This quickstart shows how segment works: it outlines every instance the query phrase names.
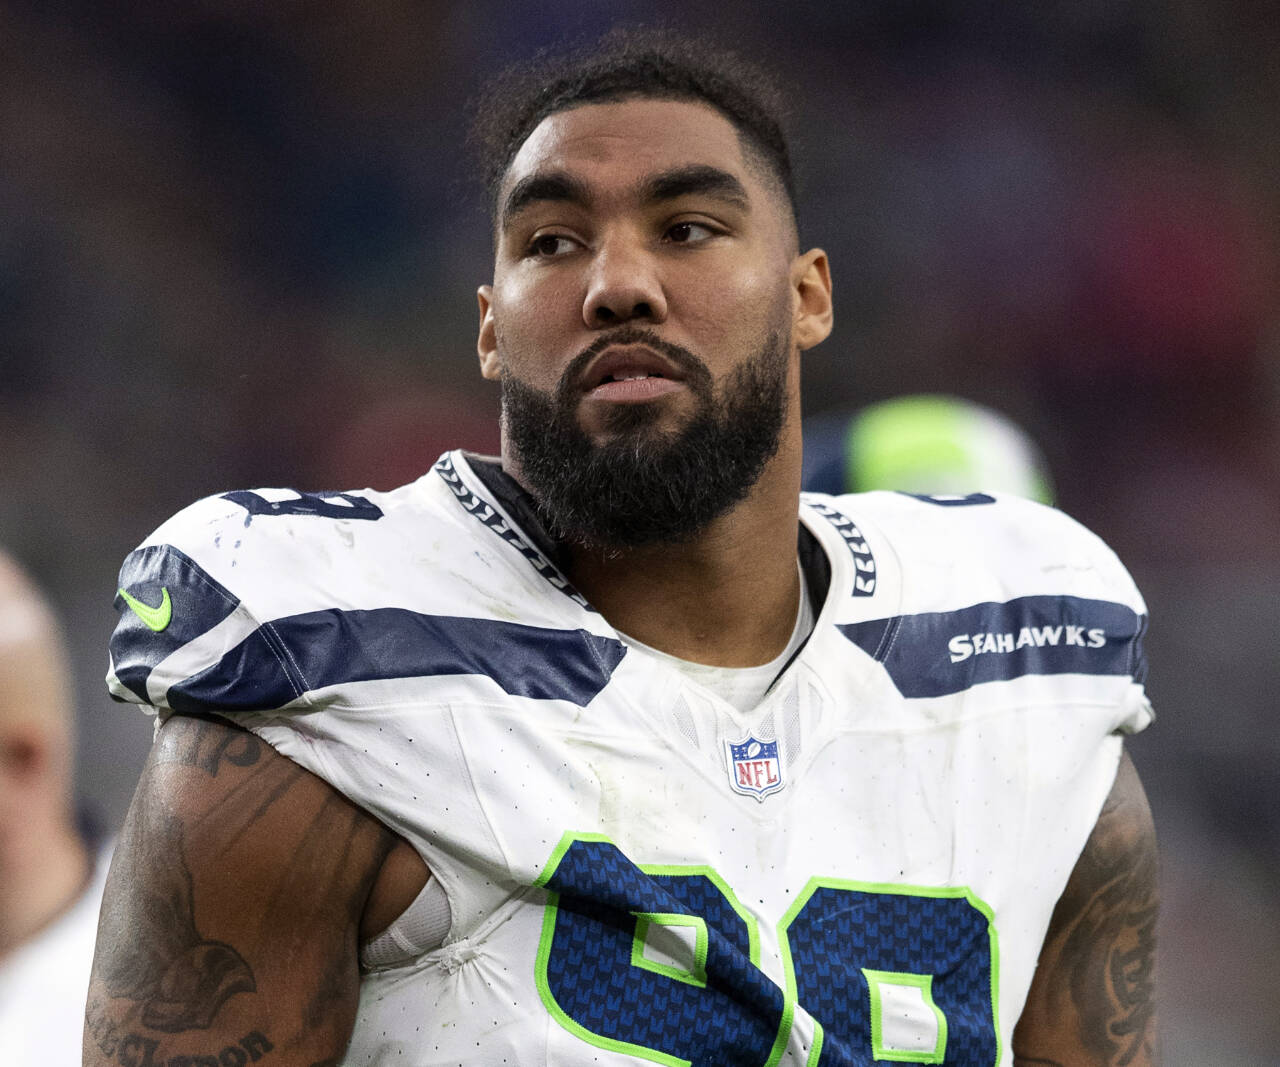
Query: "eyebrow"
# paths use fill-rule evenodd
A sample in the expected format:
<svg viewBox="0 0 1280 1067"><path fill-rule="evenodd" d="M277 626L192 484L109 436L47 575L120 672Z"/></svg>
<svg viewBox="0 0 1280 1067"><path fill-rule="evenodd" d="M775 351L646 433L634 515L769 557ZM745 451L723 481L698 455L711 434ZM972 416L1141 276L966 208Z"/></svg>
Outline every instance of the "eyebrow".
<svg viewBox="0 0 1280 1067"><path fill-rule="evenodd" d="M661 173L643 182L642 197L649 202L660 202L694 194L707 196L727 202L737 207L745 209L749 203L748 193L741 181L732 174L719 168L703 164L691 164Z"/></svg>
<svg viewBox="0 0 1280 1067"><path fill-rule="evenodd" d="M565 172L555 171L547 173L535 173L518 180L505 199L501 215L502 228L507 228L515 217L535 203L542 202L566 202L584 206L589 204L591 197L585 182Z"/></svg>
<svg viewBox="0 0 1280 1067"><path fill-rule="evenodd" d="M729 172L706 164L691 164L662 172L642 181L640 187L641 199L648 203L658 203L690 195L710 196L742 209L749 205L748 193L741 181ZM588 207L592 199L590 189L584 181L562 170L529 175L517 181L506 198L501 213L501 224L504 229L521 213L537 202L559 202Z"/></svg>

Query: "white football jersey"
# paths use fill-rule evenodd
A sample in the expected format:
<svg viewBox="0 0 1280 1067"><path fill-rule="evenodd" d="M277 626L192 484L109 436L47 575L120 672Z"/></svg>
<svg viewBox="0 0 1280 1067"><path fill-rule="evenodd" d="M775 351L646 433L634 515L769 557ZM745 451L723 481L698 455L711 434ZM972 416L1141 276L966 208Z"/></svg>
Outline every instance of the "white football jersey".
<svg viewBox="0 0 1280 1067"><path fill-rule="evenodd" d="M381 820L418 850L447 896L453 923L442 945L402 964L367 973L346 1065L579 1064L869 1065L875 1062L1005 1065L1051 913L1115 778L1123 733L1142 729L1152 717L1142 688L1145 606L1123 566L1097 538L1057 511L1013 497L925 498L892 493L800 498L801 543L818 614L812 635L753 710L745 715L664 662L628 647L553 565L554 550L522 527L491 471L457 451L412 485L387 493L234 492L200 501L165 524L124 562L109 684L114 696L163 709L216 712L247 727Z"/></svg>

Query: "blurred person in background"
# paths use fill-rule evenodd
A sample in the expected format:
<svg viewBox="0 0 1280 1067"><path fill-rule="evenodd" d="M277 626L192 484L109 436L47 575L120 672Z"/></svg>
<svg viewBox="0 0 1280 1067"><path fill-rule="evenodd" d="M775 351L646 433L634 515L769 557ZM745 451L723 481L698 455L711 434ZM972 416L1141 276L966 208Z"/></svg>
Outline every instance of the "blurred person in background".
<svg viewBox="0 0 1280 1067"><path fill-rule="evenodd" d="M1033 439L1010 418L990 408L959 397L936 394L895 397L849 412L828 413L804 420L803 489L833 495L882 489L929 495L964 495L981 491L1008 492L1047 504L1053 504L1053 483L1044 455Z"/></svg>
<svg viewBox="0 0 1280 1067"><path fill-rule="evenodd" d="M76 815L72 788L73 710L67 658L60 629L45 598L12 559L0 553L0 1063L69 1067L80 1062L80 1033L107 857L82 829Z"/></svg>
<svg viewBox="0 0 1280 1067"><path fill-rule="evenodd" d="M1120 737L1148 724L1140 642L1146 613L1133 582L1104 544L1059 513L1015 497L800 496L800 355L826 338L833 322L827 254L799 244L789 157L771 92L707 42L619 37L605 49L534 67L487 98L495 236L493 281L478 288L480 373L502 387L502 457L448 452L416 483L390 492L234 491L193 504L160 528L124 562L108 682L115 697L157 709L163 721L129 815L107 895L85 1025L85 1063L535 1063L998 1062L1010 1049L1027 1062L1153 1063L1155 852L1149 809Z"/></svg>

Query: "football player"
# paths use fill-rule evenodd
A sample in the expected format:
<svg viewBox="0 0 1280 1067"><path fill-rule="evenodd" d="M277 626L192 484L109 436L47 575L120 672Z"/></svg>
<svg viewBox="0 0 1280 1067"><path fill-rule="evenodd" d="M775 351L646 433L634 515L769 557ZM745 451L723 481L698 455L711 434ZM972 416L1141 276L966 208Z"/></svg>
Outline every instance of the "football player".
<svg viewBox="0 0 1280 1067"><path fill-rule="evenodd" d="M502 388L502 457L447 453L416 482L392 492L235 491L199 502L164 524L124 561L108 683L116 697L158 709L158 735L125 826L103 913L85 1036L86 1064L589 1064L1152 1063L1155 860L1150 813L1121 741L1152 717L1142 686L1145 607L1126 572L1102 542L1056 511L1016 497L812 496L801 502L800 364L832 327L831 277L825 252L799 244L790 162L770 94L750 71L699 43L626 35L501 81L483 112L496 248L491 282L478 287L480 372Z"/></svg>

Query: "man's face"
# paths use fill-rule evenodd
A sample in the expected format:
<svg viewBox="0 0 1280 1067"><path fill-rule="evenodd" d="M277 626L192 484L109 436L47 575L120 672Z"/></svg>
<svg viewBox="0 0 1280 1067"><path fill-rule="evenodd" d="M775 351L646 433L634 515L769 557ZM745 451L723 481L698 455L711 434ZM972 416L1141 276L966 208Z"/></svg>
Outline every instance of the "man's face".
<svg viewBox="0 0 1280 1067"><path fill-rule="evenodd" d="M643 99L582 107L551 115L536 128L511 162L500 193L494 283L480 289L482 373L503 382L504 453L535 496L554 511L554 497L581 488L584 460L608 457L590 477L604 480L641 476L622 467L628 454L651 468L656 455L695 444L712 447L696 461L702 466L728 458L740 485L719 490L716 515L744 497L777 447L781 425L797 411L797 342L794 328L802 310L795 280L815 256L796 257L794 231L783 195L759 164L744 154L736 128L716 111L698 103ZM626 515L601 530L578 531L585 542L614 536L635 526ZM544 483L540 471L571 466L579 469L553 485ZM661 532L660 526L636 542L669 539L690 530ZM648 471L657 482L684 475L664 467ZM685 487L684 502L707 495L706 485ZM755 450L746 463L732 461L746 446ZM584 501L600 494L604 486L586 485ZM744 440L741 433L755 429L760 440Z"/></svg>

